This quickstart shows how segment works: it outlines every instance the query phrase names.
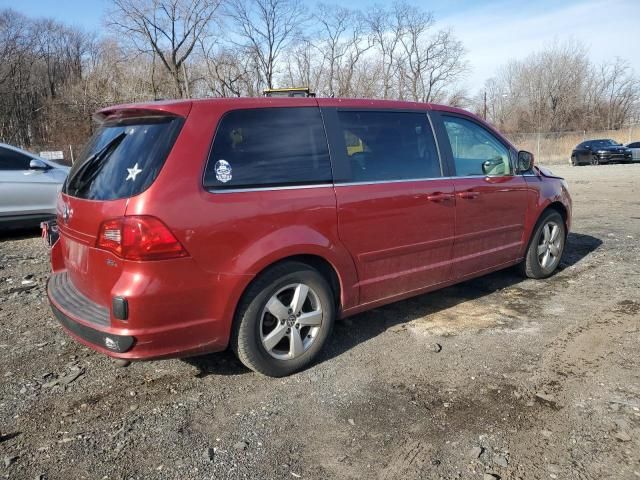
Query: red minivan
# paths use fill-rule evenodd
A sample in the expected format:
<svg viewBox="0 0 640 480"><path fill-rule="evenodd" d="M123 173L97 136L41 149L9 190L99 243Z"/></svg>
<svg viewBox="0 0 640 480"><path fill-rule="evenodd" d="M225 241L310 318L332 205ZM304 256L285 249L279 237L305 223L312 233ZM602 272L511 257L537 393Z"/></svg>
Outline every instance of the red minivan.
<svg viewBox="0 0 640 480"><path fill-rule="evenodd" d="M232 348L246 366L268 376L285 376L309 364L327 342L336 319L518 264L527 277L543 278L552 274L560 262L571 220L571 201L565 181L534 165L531 153L517 150L493 128L467 111L436 105L392 101L307 98L241 98L174 101L115 106L96 113L98 127L81 159L73 166L57 202L58 237L50 253L53 271L47 287L52 310L66 330L80 342L109 356L130 360L188 356Z"/></svg>

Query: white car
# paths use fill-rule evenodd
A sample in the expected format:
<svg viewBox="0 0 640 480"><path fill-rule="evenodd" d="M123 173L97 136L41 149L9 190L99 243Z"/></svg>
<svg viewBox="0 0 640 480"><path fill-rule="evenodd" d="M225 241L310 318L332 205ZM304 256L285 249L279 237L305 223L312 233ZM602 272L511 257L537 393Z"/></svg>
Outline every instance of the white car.
<svg viewBox="0 0 640 480"><path fill-rule="evenodd" d="M631 149L632 153L632 158L633 162L640 162L640 141L636 141L638 142L633 142L626 145L627 148Z"/></svg>
<svg viewBox="0 0 640 480"><path fill-rule="evenodd" d="M40 221L55 217L57 196L68 173L70 168L42 158L36 155L12 146L0 143L0 228L15 227L37 226Z"/></svg>

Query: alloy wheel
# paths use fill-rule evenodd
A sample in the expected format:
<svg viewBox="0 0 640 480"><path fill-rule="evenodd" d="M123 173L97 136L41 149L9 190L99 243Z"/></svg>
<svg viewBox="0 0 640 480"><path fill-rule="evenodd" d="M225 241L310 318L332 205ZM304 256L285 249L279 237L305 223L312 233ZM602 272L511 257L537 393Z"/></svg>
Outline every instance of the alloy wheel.
<svg viewBox="0 0 640 480"><path fill-rule="evenodd" d="M278 360L290 360L298 357L308 350L316 339L323 326L323 310L317 293L309 286L303 283L298 283L285 286L272 295L264 307L261 318L259 330L262 344L267 353Z"/></svg>
<svg viewBox="0 0 640 480"><path fill-rule="evenodd" d="M562 252L561 247L561 228L555 221L549 221L543 226L542 231L537 248L537 255L539 263L542 269L547 270L552 270L559 261L559 258Z"/></svg>

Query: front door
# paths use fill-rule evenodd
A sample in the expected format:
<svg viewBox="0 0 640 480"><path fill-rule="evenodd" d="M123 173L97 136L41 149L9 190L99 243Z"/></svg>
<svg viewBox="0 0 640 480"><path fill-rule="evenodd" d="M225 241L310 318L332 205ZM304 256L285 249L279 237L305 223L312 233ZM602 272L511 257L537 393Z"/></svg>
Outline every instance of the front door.
<svg viewBox="0 0 640 480"><path fill-rule="evenodd" d="M55 208L55 199L65 176L65 172L58 169L34 169L30 168L31 157L11 149L0 147L0 216L10 217L20 217L37 216L45 214L53 215Z"/></svg>
<svg viewBox="0 0 640 480"><path fill-rule="evenodd" d="M454 181L456 204L455 239L453 253L453 277L457 279L473 276L510 263L517 259L522 247L527 200L527 184L523 177L515 174L509 147L488 129L472 119L461 116L443 114L441 117L448 142L445 147L455 166Z"/></svg>
<svg viewBox="0 0 640 480"><path fill-rule="evenodd" d="M455 203L453 181L444 177L429 118L424 111L335 110L325 109L324 113L331 141L338 214L339 237L351 253L359 275L360 303L365 304L423 290L449 279L453 243Z"/></svg>

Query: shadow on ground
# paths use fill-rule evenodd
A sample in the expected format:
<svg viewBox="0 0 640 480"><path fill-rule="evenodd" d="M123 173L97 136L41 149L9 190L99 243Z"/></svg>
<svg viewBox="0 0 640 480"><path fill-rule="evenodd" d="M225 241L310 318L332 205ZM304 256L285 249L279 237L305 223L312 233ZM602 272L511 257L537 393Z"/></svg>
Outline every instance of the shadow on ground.
<svg viewBox="0 0 640 480"><path fill-rule="evenodd" d="M517 284L525 280L515 268L510 268L467 281L447 288L383 306L336 323L332 338L318 361L318 364L340 355L360 343L370 340L390 328L455 306L461 303L472 301ZM184 360L200 369L199 377L210 375L235 375L249 372L228 349L228 351L186 359ZM570 232L560 267L562 269L570 267L578 263L602 245L602 241L590 235Z"/></svg>
<svg viewBox="0 0 640 480"><path fill-rule="evenodd" d="M28 228L20 227L12 228L4 227L0 227L0 243L3 242L21 240L38 237L41 236L41 228L35 226Z"/></svg>

